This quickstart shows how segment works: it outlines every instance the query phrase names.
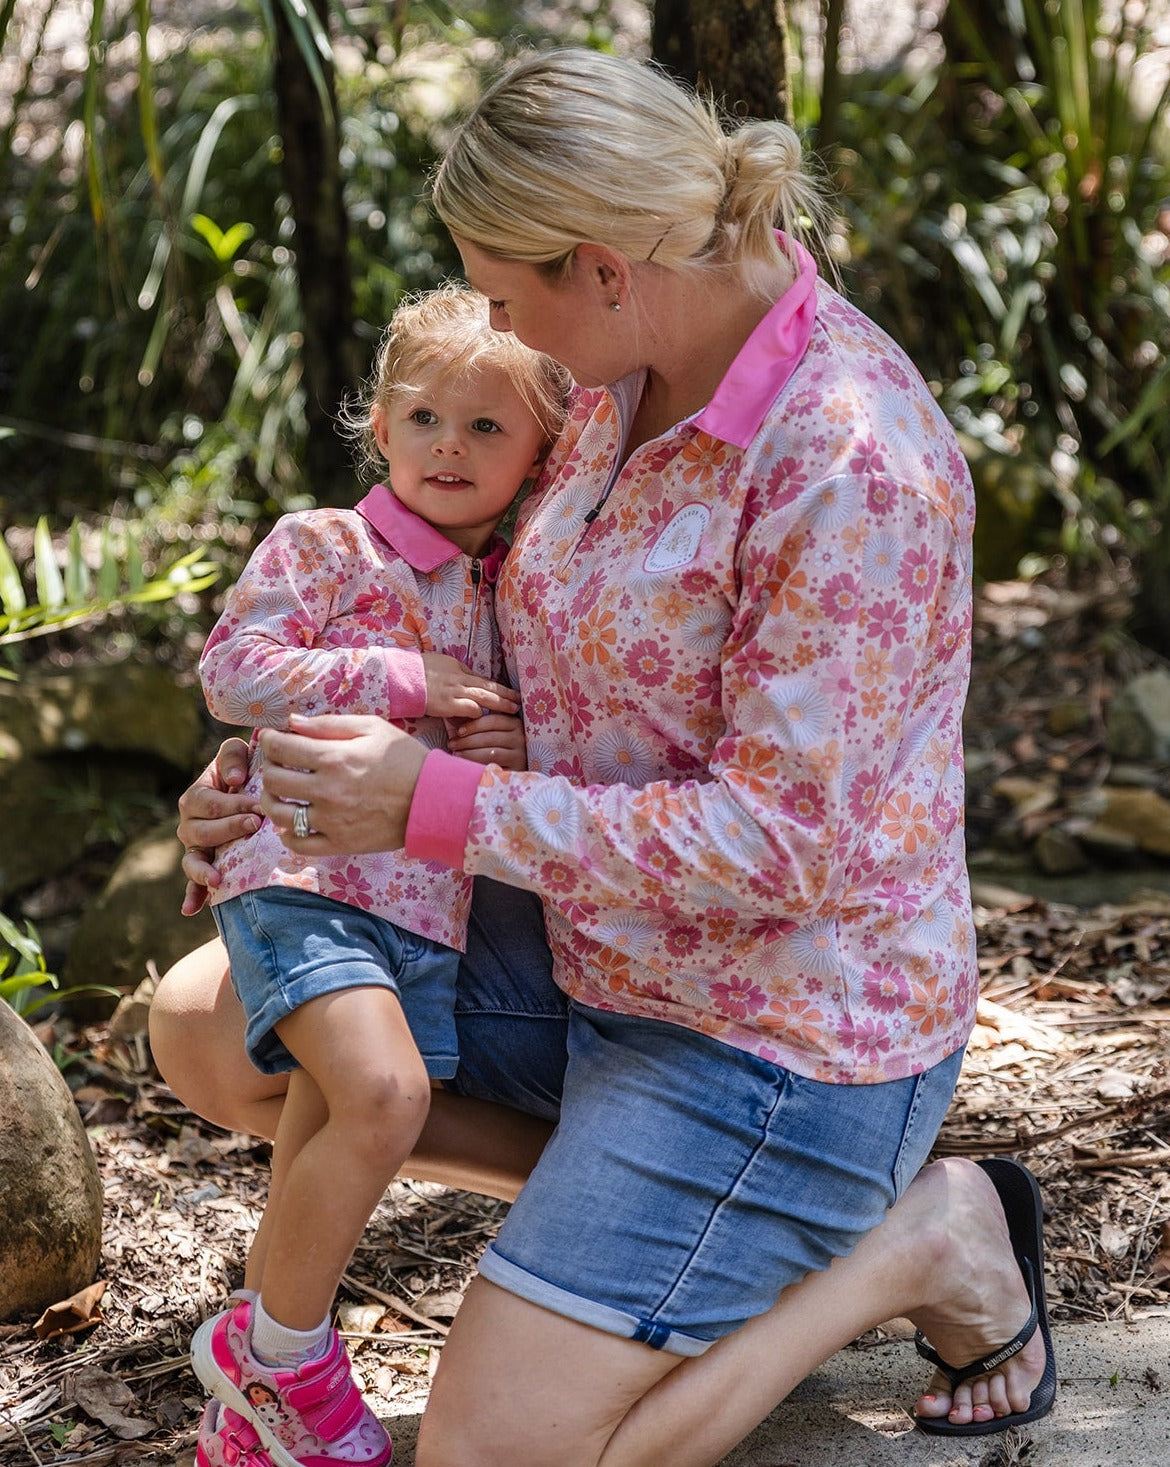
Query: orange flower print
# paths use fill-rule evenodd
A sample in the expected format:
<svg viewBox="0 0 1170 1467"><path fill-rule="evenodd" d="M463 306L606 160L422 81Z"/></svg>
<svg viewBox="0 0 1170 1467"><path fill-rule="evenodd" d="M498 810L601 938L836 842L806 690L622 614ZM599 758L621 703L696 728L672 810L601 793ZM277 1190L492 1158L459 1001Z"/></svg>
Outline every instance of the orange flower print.
<svg viewBox="0 0 1170 1467"><path fill-rule="evenodd" d="M617 632L614 626L615 616L613 612L601 610L595 607L591 610L586 618L577 625L581 656L586 663L600 665L610 660L610 648L616 644Z"/></svg>
<svg viewBox="0 0 1170 1467"><path fill-rule="evenodd" d="M672 629L681 626L692 609L690 602L673 589L667 594L656 596L651 603L656 619L666 627Z"/></svg>
<svg viewBox="0 0 1170 1467"><path fill-rule="evenodd" d="M916 801L912 803L910 795L903 793L886 803L883 810L883 833L901 843L906 854L913 854L917 851L919 844L927 839L929 830L926 820L927 812L925 806Z"/></svg>
<svg viewBox="0 0 1170 1467"><path fill-rule="evenodd" d="M727 454L726 445L704 433L699 433L685 445L683 453L683 464L682 477L685 483L690 484L700 480L706 480L725 461Z"/></svg>
<svg viewBox="0 0 1170 1467"><path fill-rule="evenodd" d="M944 1022L949 991L939 986L939 977L931 977L923 983L911 983L912 1000L905 1008L905 1013L910 1022L916 1025L924 1036L931 1036L936 1026Z"/></svg>

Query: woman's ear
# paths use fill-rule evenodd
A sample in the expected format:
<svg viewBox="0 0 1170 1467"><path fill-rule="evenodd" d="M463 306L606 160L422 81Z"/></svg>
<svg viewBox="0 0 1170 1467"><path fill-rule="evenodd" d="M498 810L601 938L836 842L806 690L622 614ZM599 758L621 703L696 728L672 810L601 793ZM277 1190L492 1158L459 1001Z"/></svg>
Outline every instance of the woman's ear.
<svg viewBox="0 0 1170 1467"><path fill-rule="evenodd" d="M575 264L581 278L596 288L606 306L610 306L616 298L620 302L628 296L631 273L630 262L624 254L607 246L591 243L584 243L577 246L575 252Z"/></svg>

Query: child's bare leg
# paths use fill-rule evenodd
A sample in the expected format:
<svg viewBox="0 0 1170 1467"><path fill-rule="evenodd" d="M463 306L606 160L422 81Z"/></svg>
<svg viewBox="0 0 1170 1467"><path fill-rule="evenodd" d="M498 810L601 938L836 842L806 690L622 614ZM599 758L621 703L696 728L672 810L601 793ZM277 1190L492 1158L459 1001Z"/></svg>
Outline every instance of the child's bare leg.
<svg viewBox="0 0 1170 1467"><path fill-rule="evenodd" d="M278 1024L278 1033L304 1069L290 1077L287 1159L281 1158L276 1191L266 1211L260 1284L265 1311L288 1329L314 1330L329 1312L342 1273L376 1205L414 1145L427 1114L430 1083L397 998L386 989L365 986L314 999ZM286 1122L282 1116L276 1146L285 1141ZM313 1118L324 1114L324 1123L313 1129Z"/></svg>

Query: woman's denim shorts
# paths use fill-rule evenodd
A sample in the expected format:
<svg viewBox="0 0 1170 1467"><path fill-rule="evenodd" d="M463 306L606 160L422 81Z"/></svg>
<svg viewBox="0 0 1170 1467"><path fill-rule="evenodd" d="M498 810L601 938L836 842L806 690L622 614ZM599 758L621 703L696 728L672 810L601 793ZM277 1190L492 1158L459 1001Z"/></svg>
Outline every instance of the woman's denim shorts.
<svg viewBox="0 0 1170 1467"><path fill-rule="evenodd" d="M784 1288L850 1251L883 1217L927 1159L955 1089L962 1053L908 1080L853 1086L811 1081L711 1038L667 1023L624 1016L567 1003L552 983L538 899L478 878L467 954L460 970L456 1007L461 1067L445 1089L494 1100L558 1121L552 1139L479 1265L482 1275L502 1288L566 1317L682 1355L697 1354L771 1306Z"/></svg>
<svg viewBox="0 0 1170 1467"><path fill-rule="evenodd" d="M374 986L387 989L397 995L430 1077L443 1080L455 1073L457 1062L454 1004L460 956L455 950L402 929L384 918L319 895L288 887L272 887L248 892L213 906L214 915L229 955L232 983L246 1013L245 1043L251 1063L268 1075L295 1069L298 1064L275 1030L280 1021L312 999L345 989Z"/></svg>

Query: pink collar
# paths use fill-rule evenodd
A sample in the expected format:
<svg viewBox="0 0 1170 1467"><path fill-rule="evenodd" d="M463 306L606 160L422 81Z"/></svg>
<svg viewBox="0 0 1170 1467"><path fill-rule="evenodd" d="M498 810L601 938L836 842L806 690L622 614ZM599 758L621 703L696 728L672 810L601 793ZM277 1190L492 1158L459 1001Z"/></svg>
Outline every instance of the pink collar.
<svg viewBox="0 0 1170 1467"><path fill-rule="evenodd" d="M371 526L414 569L427 574L464 552L439 531L401 503L387 486L378 483L356 506L356 510ZM485 552L479 559L489 583L494 581L508 547L500 537L494 535Z"/></svg>
<svg viewBox="0 0 1170 1467"><path fill-rule="evenodd" d="M815 323L817 272L813 258L797 241L789 241L798 265L797 278L764 317L741 348L709 402L690 420L698 427L720 439L745 450L759 430L766 415L806 353Z"/></svg>

